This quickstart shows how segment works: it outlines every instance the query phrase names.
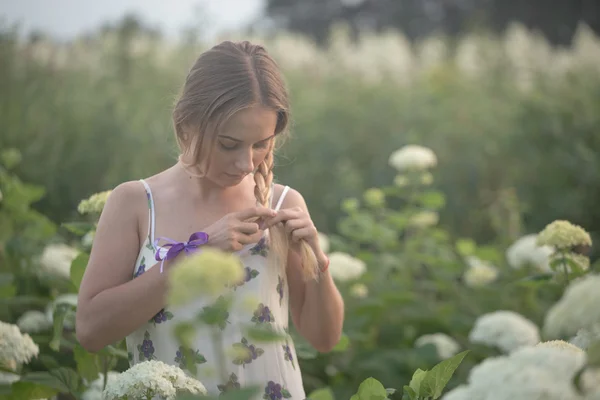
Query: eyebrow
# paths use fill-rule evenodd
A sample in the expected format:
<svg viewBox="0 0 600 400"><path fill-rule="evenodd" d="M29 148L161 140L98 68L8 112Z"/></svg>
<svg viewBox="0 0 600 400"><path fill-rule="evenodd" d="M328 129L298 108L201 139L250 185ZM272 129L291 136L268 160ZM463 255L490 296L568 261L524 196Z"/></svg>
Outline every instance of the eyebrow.
<svg viewBox="0 0 600 400"><path fill-rule="evenodd" d="M243 142L242 140L225 135L218 135L218 137L224 138L237 142ZM258 142L258 143L267 141L274 137L275 135L274 133L273 135Z"/></svg>

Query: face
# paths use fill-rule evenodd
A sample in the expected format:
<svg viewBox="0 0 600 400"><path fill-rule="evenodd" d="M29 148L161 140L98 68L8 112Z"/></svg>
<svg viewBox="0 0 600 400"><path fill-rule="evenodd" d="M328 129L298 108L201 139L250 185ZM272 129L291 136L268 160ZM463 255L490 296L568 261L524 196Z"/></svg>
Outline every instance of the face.
<svg viewBox="0 0 600 400"><path fill-rule="evenodd" d="M256 106L239 111L233 115L221 128L216 136L207 171L206 177L221 186L233 186L238 184L262 162L270 150L274 138L277 121L277 112L261 106Z"/></svg>

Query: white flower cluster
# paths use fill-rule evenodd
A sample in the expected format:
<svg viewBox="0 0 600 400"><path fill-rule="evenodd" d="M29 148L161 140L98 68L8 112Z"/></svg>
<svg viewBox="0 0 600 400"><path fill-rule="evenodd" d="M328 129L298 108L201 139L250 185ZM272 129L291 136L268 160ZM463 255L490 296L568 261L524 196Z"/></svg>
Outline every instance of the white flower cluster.
<svg viewBox="0 0 600 400"><path fill-rule="evenodd" d="M353 297L361 299L367 297L369 292L367 286L361 283L356 283L350 287L350 293Z"/></svg>
<svg viewBox="0 0 600 400"><path fill-rule="evenodd" d="M82 395L81 400L102 400L103 396L104 384L104 376L102 373L98 378L90 383L88 388ZM106 378L106 383L107 385L115 380L119 375L119 373L114 371L108 371Z"/></svg>
<svg viewBox="0 0 600 400"><path fill-rule="evenodd" d="M426 345L431 344L435 346L438 354L441 359L446 359L451 357L458 353L460 349L460 345L451 337L446 334L442 333L436 333L434 334L428 334L420 336L415 342L415 347L421 347Z"/></svg>
<svg viewBox="0 0 600 400"><path fill-rule="evenodd" d="M470 287L477 287L484 286L496 280L499 273L495 267L484 261L474 256L471 256L467 258L468 269L463 273L463 279L466 285Z"/></svg>
<svg viewBox="0 0 600 400"><path fill-rule="evenodd" d="M13 370L22 365L29 362L39 354L39 347L36 345L28 334L23 334L19 329L17 325L7 323L0 321L0 366Z"/></svg>
<svg viewBox="0 0 600 400"><path fill-rule="evenodd" d="M50 244L45 247L39 259L40 266L42 267L42 271L66 279L70 279L70 272L71 264L78 254L79 251L65 244Z"/></svg>
<svg viewBox="0 0 600 400"><path fill-rule="evenodd" d="M571 282L565 290L561 299L548 310L544 323L544 333L551 338L556 338L568 335L575 335L580 329L593 329L596 325L600 323L600 290L600 275L596 274L588 274Z"/></svg>
<svg viewBox="0 0 600 400"><path fill-rule="evenodd" d="M540 341L540 336L538 327L532 322L516 312L504 310L500 310L483 315L477 319L469 335L469 339L472 343L476 343L498 348L505 353L509 353L525 346L534 345Z"/></svg>
<svg viewBox="0 0 600 400"><path fill-rule="evenodd" d="M467 383L449 392L441 398L444 400L574 400L581 399L572 383L573 378L586 362L586 354L573 346L549 345L528 346L515 351L507 356L488 358L471 370Z"/></svg>
<svg viewBox="0 0 600 400"><path fill-rule="evenodd" d="M515 269L523 268L527 266L531 266L541 272L551 272L550 264L549 260L554 250L549 246L541 246L537 244L538 234L530 234L522 237L514 242L506 251L506 258L510 266Z"/></svg>
<svg viewBox="0 0 600 400"><path fill-rule="evenodd" d="M409 170L425 170L437 166L437 155L429 148L417 145L407 145L393 152L389 158L389 164L399 172Z"/></svg>
<svg viewBox="0 0 600 400"><path fill-rule="evenodd" d="M426 228L434 226L438 224L439 220L439 216L437 212L431 211L421 211L416 213L409 218L408 225L414 228Z"/></svg>
<svg viewBox="0 0 600 400"><path fill-rule="evenodd" d="M342 252L334 252L329 255L330 265L329 270L332 277L336 280L343 282L353 280L358 278L364 274L366 270L366 264L361 260Z"/></svg>
<svg viewBox="0 0 600 400"><path fill-rule="evenodd" d="M187 375L178 367L166 364L160 361L144 361L133 366L113 379L109 379L106 387L103 393L104 400L149 399L151 399L157 396L167 400L172 400L179 394L206 394L207 392L203 384L197 380Z"/></svg>
<svg viewBox="0 0 600 400"><path fill-rule="evenodd" d="M31 333L36 333L44 331L48 329L52 326L52 321L48 318L46 314L40 311L34 310L30 310L22 314L17 321L17 325L22 332Z"/></svg>
<svg viewBox="0 0 600 400"><path fill-rule="evenodd" d="M570 343L582 349L583 350L587 350L591 343L595 341L600 339L600 324L596 324L588 328L583 328L578 330L576 335L570 339Z"/></svg>

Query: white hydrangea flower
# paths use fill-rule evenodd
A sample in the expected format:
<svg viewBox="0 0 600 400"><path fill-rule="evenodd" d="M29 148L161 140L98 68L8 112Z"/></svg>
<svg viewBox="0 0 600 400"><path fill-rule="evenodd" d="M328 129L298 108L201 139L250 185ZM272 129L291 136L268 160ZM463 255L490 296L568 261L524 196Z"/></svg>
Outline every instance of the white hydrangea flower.
<svg viewBox="0 0 600 400"><path fill-rule="evenodd" d="M567 249L577 245L589 246L593 245L589 233L579 226L571 223L565 220L556 220L545 227L539 234L537 240L538 244L550 246L560 249Z"/></svg>
<svg viewBox="0 0 600 400"><path fill-rule="evenodd" d="M389 159L389 164L398 171L411 170L423 170L437 166L437 157L431 149L418 145L407 145L392 153Z"/></svg>
<svg viewBox="0 0 600 400"><path fill-rule="evenodd" d="M566 288L561 299L548 310L544 323L544 332L551 338L557 338L565 336L575 335L581 329L591 329L596 325L600 323L600 292L600 275L596 274L589 274L572 281Z"/></svg>
<svg viewBox="0 0 600 400"><path fill-rule="evenodd" d="M21 315L17 321L17 325L22 332L31 333L36 333L44 331L50 328L52 324L45 313L35 310L30 310Z"/></svg>
<svg viewBox="0 0 600 400"><path fill-rule="evenodd" d="M408 225L412 227L421 228L426 228L434 226L439 222L439 216L437 212L431 211L420 211L415 214L409 218Z"/></svg>
<svg viewBox="0 0 600 400"><path fill-rule="evenodd" d="M7 372L0 372L0 385L4 384L9 385L15 382L20 380L20 375L18 374Z"/></svg>
<svg viewBox="0 0 600 400"><path fill-rule="evenodd" d="M530 234L522 237L513 243L506 251L506 258L510 266L515 269L519 269L529 265L532 266L541 272L551 272L549 259L554 250L549 246L539 246L537 243L538 234Z"/></svg>
<svg viewBox="0 0 600 400"><path fill-rule="evenodd" d="M185 374L180 368L158 361L151 360L138 363L108 382L103 394L104 400L151 399L158 396L167 400L175 399L176 395L185 393L194 394L207 394L205 387L197 380Z"/></svg>
<svg viewBox="0 0 600 400"><path fill-rule="evenodd" d="M39 352L39 348L33 341L29 335L21 333L17 325L7 323L0 321L0 366L6 367L9 369L14 370L19 366L30 362L33 358L38 356Z"/></svg>
<svg viewBox="0 0 600 400"><path fill-rule="evenodd" d="M423 335L416 339L415 343L415 347L420 347L424 346L428 344L432 344L436 347L438 355L442 359L446 359L451 357L458 353L460 349L460 345L451 337L446 334L442 333L435 333L433 334L427 334Z"/></svg>
<svg viewBox="0 0 600 400"><path fill-rule="evenodd" d="M468 386L463 384L464 385L460 385L449 391L442 397L442 400L472 400L475 398L471 394L471 392Z"/></svg>
<svg viewBox="0 0 600 400"><path fill-rule="evenodd" d="M557 348L569 351L582 352L584 351L580 348L576 346L571 343L561 340L551 340L549 341L541 342L536 345L536 347L548 347Z"/></svg>
<svg viewBox="0 0 600 400"><path fill-rule="evenodd" d="M348 281L356 279L363 275L366 270L366 264L361 260L342 252L334 252L329 255L330 264L329 269L331 275L335 280L342 281Z"/></svg>
<svg viewBox="0 0 600 400"><path fill-rule="evenodd" d="M575 374L584 364L586 360L585 353L567 348L548 346L530 346L519 349L507 356L489 358L473 368L470 372L467 385L460 387L458 395L452 394L452 397L443 397L443 400L453 399L457 400L462 399L461 394L470 400L575 400L579 398L571 382Z"/></svg>
<svg viewBox="0 0 600 400"><path fill-rule="evenodd" d="M330 244L328 236L320 232L318 232L318 237L319 245L321 249L324 253L328 253L330 248Z"/></svg>
<svg viewBox="0 0 600 400"><path fill-rule="evenodd" d="M350 292L353 297L358 298L366 298L368 295L368 289L365 284L360 283L356 283L350 288Z"/></svg>
<svg viewBox="0 0 600 400"><path fill-rule="evenodd" d="M463 279L466 285L470 287L477 287L484 286L496 280L499 273L495 267L488 263L474 256L470 256L466 258L469 266L463 275Z"/></svg>
<svg viewBox="0 0 600 400"><path fill-rule="evenodd" d="M45 247L39 260L40 265L43 271L50 273L56 276L68 279L70 278L70 270L72 262L78 254L78 250L71 247L65 244L59 243L55 244L51 244Z"/></svg>
<svg viewBox="0 0 600 400"><path fill-rule="evenodd" d="M100 374L98 378L90 383L88 388L82 395L81 400L103 400L104 380L104 375ZM109 371L106 378L107 384L115 380L120 374L115 371Z"/></svg>
<svg viewBox="0 0 600 400"><path fill-rule="evenodd" d="M585 328L578 330L575 336L571 338L569 342L574 345L583 350L587 350L588 347L595 341L600 339L600 324L596 324L589 328Z"/></svg>
<svg viewBox="0 0 600 400"><path fill-rule="evenodd" d="M232 254L213 248L207 248L202 251L183 258L169 273L169 281L168 304L175 306L185 305L196 297L198 293L205 293L216 298L224 292L232 285L243 281L244 271L239 258Z"/></svg>
<svg viewBox="0 0 600 400"><path fill-rule="evenodd" d="M104 207L108 198L112 191L108 190L102 192L96 193L89 197L88 199L82 200L78 206L78 212L81 214L100 214Z"/></svg>
<svg viewBox="0 0 600 400"><path fill-rule="evenodd" d="M509 353L521 347L534 345L540 342L539 329L534 323L516 312L504 310L500 310L486 314L478 318L474 326L469 334L469 340L473 343L477 343L498 348L505 353Z"/></svg>

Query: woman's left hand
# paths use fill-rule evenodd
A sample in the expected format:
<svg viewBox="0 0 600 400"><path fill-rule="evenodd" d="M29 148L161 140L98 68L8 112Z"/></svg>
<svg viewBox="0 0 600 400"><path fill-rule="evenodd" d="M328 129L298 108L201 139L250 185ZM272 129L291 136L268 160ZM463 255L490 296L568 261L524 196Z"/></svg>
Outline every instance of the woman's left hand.
<svg viewBox="0 0 600 400"><path fill-rule="evenodd" d="M289 236L291 240L291 245L294 250L298 249L301 240L305 240L313 250L318 259L323 254L320 248L318 237L318 232L313 222L308 213L300 207L294 207L278 210L276 216L266 220L263 226L266 229L279 223L283 223L286 232Z"/></svg>

